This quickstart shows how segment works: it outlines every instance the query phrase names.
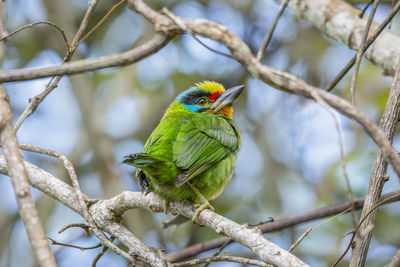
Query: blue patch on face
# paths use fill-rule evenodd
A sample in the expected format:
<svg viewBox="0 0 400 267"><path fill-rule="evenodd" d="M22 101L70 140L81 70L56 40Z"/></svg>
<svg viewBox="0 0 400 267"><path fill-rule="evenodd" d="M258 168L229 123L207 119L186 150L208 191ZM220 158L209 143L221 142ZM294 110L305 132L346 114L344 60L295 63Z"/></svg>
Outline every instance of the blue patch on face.
<svg viewBox="0 0 400 267"><path fill-rule="evenodd" d="M192 105L182 104L185 108L191 111L196 113L200 111L198 110L202 109L196 105Z"/></svg>
<svg viewBox="0 0 400 267"><path fill-rule="evenodd" d="M190 89L183 92L179 95L178 94L177 101L179 102L188 110L196 113L200 113L206 107L200 107L196 104L198 99L198 98L205 97L209 97L210 93L202 90L194 89Z"/></svg>

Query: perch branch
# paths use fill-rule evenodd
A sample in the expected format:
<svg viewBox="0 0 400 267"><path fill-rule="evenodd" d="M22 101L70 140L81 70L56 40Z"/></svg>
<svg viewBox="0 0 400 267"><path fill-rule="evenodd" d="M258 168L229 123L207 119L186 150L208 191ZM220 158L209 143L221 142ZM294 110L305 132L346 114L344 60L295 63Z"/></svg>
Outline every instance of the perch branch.
<svg viewBox="0 0 400 267"><path fill-rule="evenodd" d="M129 250L129 255L127 252L130 261L134 262L135 260L133 255L142 257L148 263L153 266L163 266L165 259L161 258L160 254L145 245L122 225L113 221L118 219L112 213L107 210L100 210L106 206L99 206L100 201L91 205L90 209L92 217L99 228L107 232L111 235L119 239ZM34 187L68 207L70 208L82 216L85 216L78 198L70 197L75 195L75 191L73 188L52 175L30 163L24 161L25 167L30 185ZM8 175L8 168L4 156L0 154L0 173ZM82 197L87 201L88 197L82 193Z"/></svg>
<svg viewBox="0 0 400 267"><path fill-rule="evenodd" d="M160 266L164 264L169 264L165 260L160 258L160 254L156 249L148 248L127 229L119 223L120 217L125 211L135 208L141 208L156 212L162 212L164 209L164 201L159 197L151 193L146 196L139 192L131 192L125 191L111 199L101 200L95 203L90 206L90 212L98 227L107 232L122 242L129 250L130 255L136 254L144 258L149 264ZM253 229L249 229L213 212L209 210L205 210L199 214L198 220L199 223L208 227L218 233L225 235L242 244L250 248L259 258L265 262L280 266L308 266L298 259L298 258L265 239L260 233ZM27 162L24 162L31 185L59 201L68 207L83 215L82 209L78 200L70 197L74 193L74 189L50 174ZM195 211L194 205L187 203L173 202L169 204L169 210L174 213L178 213L191 219ZM7 168L2 155L0 155L0 173L7 174ZM81 195L86 199L86 195Z"/></svg>
<svg viewBox="0 0 400 267"><path fill-rule="evenodd" d="M345 211L350 212L352 204L349 202L343 202L304 213L300 215L281 219L271 222L265 223L257 227L264 233L268 233L278 231L304 223L319 219L326 218L326 217L339 214ZM187 258L192 257L202 252L220 247L230 240L225 237L222 237L189 246L181 250L167 254L166 257L169 261L174 262ZM387 200L392 200L383 203L385 204L400 200L400 190L383 195L380 199L380 201ZM356 199L354 202L354 209L361 209L364 203L364 199ZM399 197L394 198L395 195Z"/></svg>

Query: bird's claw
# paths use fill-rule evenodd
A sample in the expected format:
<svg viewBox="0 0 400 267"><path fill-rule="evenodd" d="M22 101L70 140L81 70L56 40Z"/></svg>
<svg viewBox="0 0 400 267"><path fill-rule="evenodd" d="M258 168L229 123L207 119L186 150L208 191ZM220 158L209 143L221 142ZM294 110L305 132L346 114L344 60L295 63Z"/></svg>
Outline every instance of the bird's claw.
<svg viewBox="0 0 400 267"><path fill-rule="evenodd" d="M198 203L194 204L194 206L196 209L196 210L192 218L192 221L195 222L197 218L202 211L206 209L210 209L210 210L214 211L214 207L208 202L199 204Z"/></svg>

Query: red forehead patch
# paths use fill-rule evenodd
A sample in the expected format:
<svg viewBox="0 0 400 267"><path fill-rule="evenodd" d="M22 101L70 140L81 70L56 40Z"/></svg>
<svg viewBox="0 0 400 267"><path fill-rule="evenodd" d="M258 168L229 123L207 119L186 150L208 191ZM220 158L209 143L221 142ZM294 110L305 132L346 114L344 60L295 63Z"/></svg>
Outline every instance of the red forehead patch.
<svg viewBox="0 0 400 267"><path fill-rule="evenodd" d="M210 99L211 102L215 102L217 97L222 93L221 91L217 91L217 92L212 93L209 99Z"/></svg>

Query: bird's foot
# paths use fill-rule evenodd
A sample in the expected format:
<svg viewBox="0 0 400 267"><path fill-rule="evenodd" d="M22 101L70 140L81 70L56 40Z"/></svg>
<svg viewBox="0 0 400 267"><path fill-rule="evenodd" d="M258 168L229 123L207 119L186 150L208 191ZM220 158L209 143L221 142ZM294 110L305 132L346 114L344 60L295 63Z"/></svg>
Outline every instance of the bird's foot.
<svg viewBox="0 0 400 267"><path fill-rule="evenodd" d="M214 211L214 207L207 201L202 203L197 203L193 206L197 209L196 210L192 218L192 221L195 222L197 218L202 211L206 209L210 209L210 210Z"/></svg>

